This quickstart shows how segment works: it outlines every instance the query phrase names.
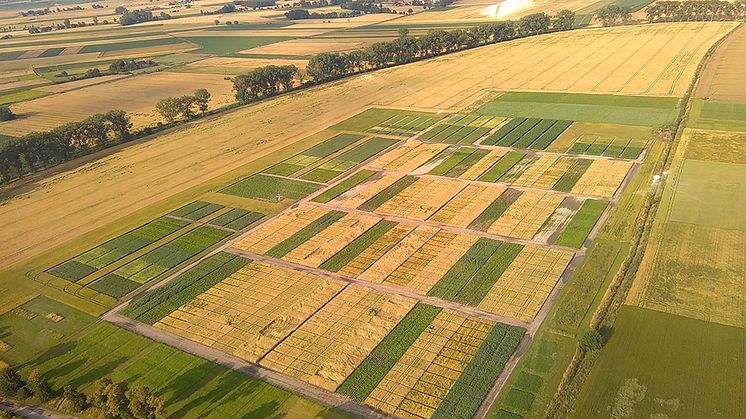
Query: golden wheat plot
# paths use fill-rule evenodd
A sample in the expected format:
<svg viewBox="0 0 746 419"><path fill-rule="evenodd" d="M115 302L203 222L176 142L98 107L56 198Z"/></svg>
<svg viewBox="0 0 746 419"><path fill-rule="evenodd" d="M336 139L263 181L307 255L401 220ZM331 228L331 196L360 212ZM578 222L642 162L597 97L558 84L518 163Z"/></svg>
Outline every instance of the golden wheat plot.
<svg viewBox="0 0 746 419"><path fill-rule="evenodd" d="M369 163L368 167L382 169L390 165L394 161L411 152L423 144L421 141L416 140L412 140L406 142L382 155L376 159Z"/></svg>
<svg viewBox="0 0 746 419"><path fill-rule="evenodd" d="M633 164L633 162L628 161L594 160L572 189L573 193L606 197L612 197L619 188Z"/></svg>
<svg viewBox="0 0 746 419"><path fill-rule="evenodd" d="M391 273L384 281L384 283L391 284L420 293L425 294L443 277L477 240L477 236L440 231L417 250Z"/></svg>
<svg viewBox="0 0 746 419"><path fill-rule="evenodd" d="M428 418L433 414L474 355L494 324L487 321L444 309L431 323L429 327L420 335L371 393L365 403L400 417L417 417Z"/></svg>
<svg viewBox="0 0 746 419"><path fill-rule="evenodd" d="M505 191L506 187L502 185L469 185L432 216L429 219L429 221L461 227L466 227Z"/></svg>
<svg viewBox="0 0 746 419"><path fill-rule="evenodd" d="M325 214L329 212L329 210L309 205L303 205L286 212L274 219L266 223L258 229L239 241L233 244L234 248L255 253L264 254L275 246L311 223Z"/></svg>
<svg viewBox="0 0 746 419"><path fill-rule="evenodd" d="M283 341L259 363L264 366L297 378L333 392L371 351L398 323L415 304L415 300L358 287L350 286L334 298Z"/></svg>
<svg viewBox="0 0 746 419"><path fill-rule="evenodd" d="M515 180L514 184L520 186L532 187L546 189L550 189L565 173L572 163L572 159L555 155L544 155L528 167L528 168L519 178Z"/></svg>
<svg viewBox="0 0 746 419"><path fill-rule="evenodd" d="M407 172L413 171L430 160L448 147L448 144L425 144L416 140L412 140L398 147L387 153L370 163L369 167L391 170L395 170Z"/></svg>
<svg viewBox="0 0 746 419"><path fill-rule="evenodd" d="M388 231L376 241L361 252L361 253L339 270L339 273L352 277L356 277L365 271L405 237L417 227L411 224L406 224L400 223Z"/></svg>
<svg viewBox="0 0 746 419"><path fill-rule="evenodd" d="M308 266L317 267L350 243L355 239L377 223L380 219L364 215L352 214L348 214L337 221L330 226L296 248L283 257L283 259Z"/></svg>
<svg viewBox="0 0 746 419"><path fill-rule="evenodd" d="M507 153L507 150L492 150L463 173L459 178L464 179L472 180L476 180L480 176L493 165L502 157Z"/></svg>
<svg viewBox="0 0 746 419"><path fill-rule="evenodd" d="M381 178L365 183L344 193L334 201L344 208L352 209L356 208L403 177L403 175L397 174L384 174Z"/></svg>
<svg viewBox="0 0 746 419"><path fill-rule="evenodd" d="M243 358L251 362L257 361L340 291L344 288L345 284L339 281L328 280L314 275L260 262L252 262L156 323L155 327L180 335L194 341Z"/></svg>
<svg viewBox="0 0 746 419"><path fill-rule="evenodd" d="M531 322L539 311L572 258L572 253L559 250L536 247L525 247L501 276L478 306L487 311L516 318L523 321Z"/></svg>
<svg viewBox="0 0 746 419"><path fill-rule="evenodd" d="M376 210L377 213L404 217L417 220L424 220L428 218L468 185L464 182L448 179L427 177L429 178L419 178L415 182L381 205Z"/></svg>
<svg viewBox="0 0 746 419"><path fill-rule="evenodd" d="M439 229L433 227L423 226L418 226L409 234L393 246L364 272L358 276L361 279L372 282L383 282L390 274L436 234L438 233Z"/></svg>
<svg viewBox="0 0 746 419"><path fill-rule="evenodd" d="M531 191L526 191L488 228L488 232L504 236L524 239L531 240L544 223L552 214L564 198L562 195Z"/></svg>

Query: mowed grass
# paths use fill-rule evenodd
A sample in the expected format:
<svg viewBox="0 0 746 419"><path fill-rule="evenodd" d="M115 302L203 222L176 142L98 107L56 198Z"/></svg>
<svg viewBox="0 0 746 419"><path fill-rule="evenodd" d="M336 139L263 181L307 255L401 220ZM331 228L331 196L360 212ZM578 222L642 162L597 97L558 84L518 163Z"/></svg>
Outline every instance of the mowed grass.
<svg viewBox="0 0 746 419"><path fill-rule="evenodd" d="M24 89L20 90L17 90L4 93L0 93L0 105L6 105L25 101L34 99L48 95L50 93L44 91L29 89Z"/></svg>
<svg viewBox="0 0 746 419"><path fill-rule="evenodd" d="M602 352L590 375L576 404L572 417L583 418L603 416L614 417L615 413L628 413L627 417L649 417L659 415L678 418L739 417L746 415L746 407L743 396L746 392L746 383L743 379L746 368L746 330L636 307L623 306L614 326L614 333Z"/></svg>
<svg viewBox="0 0 746 419"><path fill-rule="evenodd" d="M258 380L106 323L99 323L78 339L61 345L53 349L28 366L27 370L40 367L54 388L71 385L84 392L89 392L96 379L108 377L117 382L125 381L131 386L146 386L165 399L165 412L168 416L189 418L206 417L218 418L235 417L318 417L331 418L346 417L340 413Z"/></svg>
<svg viewBox="0 0 746 419"><path fill-rule="evenodd" d="M301 199L310 194L320 189L321 185L304 181L289 179L261 174L256 174L235 183L221 190L221 192L246 198L250 198L267 201L279 202L286 199L294 201Z"/></svg>
<svg viewBox="0 0 746 419"><path fill-rule="evenodd" d="M633 125L659 126L672 122L676 116L678 98L627 96L583 94L510 92L503 94L496 99L480 107L476 112L483 115L504 116L527 118L538 118Z"/></svg>

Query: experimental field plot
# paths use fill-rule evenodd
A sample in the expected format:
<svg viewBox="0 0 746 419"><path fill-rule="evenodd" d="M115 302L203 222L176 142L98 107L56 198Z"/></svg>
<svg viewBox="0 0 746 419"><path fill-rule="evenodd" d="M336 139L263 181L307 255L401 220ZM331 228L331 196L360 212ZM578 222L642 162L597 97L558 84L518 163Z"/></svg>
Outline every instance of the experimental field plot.
<svg viewBox="0 0 746 419"><path fill-rule="evenodd" d="M540 150L544 150L568 128L572 123L572 121L547 119L529 118L512 118L502 126L493 134L481 142L482 144L527 149Z"/></svg>
<svg viewBox="0 0 746 419"><path fill-rule="evenodd" d="M409 137L431 126L442 118L438 115L433 113L410 111L391 109L371 108L331 127L336 130L362 132L403 137Z"/></svg>
<svg viewBox="0 0 746 419"><path fill-rule="evenodd" d="M487 134L493 129L503 122L504 118L500 117L483 116L475 114L457 114L442 123L423 133L419 138L420 140L447 143L453 143L470 144L475 142Z"/></svg>

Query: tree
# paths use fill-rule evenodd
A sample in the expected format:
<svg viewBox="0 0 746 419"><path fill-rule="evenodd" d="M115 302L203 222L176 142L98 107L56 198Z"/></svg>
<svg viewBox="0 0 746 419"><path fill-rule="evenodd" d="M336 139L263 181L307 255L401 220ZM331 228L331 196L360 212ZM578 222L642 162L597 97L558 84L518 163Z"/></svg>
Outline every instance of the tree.
<svg viewBox="0 0 746 419"><path fill-rule="evenodd" d="M545 33L549 30L551 19L544 13L535 13L522 17L519 21L520 33L525 36L535 35Z"/></svg>
<svg viewBox="0 0 746 419"><path fill-rule="evenodd" d="M78 391L70 385L68 385L63 388L63 401L67 407L74 412L79 412L85 409L87 406L86 396L82 393Z"/></svg>
<svg viewBox="0 0 746 419"><path fill-rule="evenodd" d="M0 121L7 121L15 119L15 115L12 111L8 105L0 105Z"/></svg>
<svg viewBox="0 0 746 419"><path fill-rule="evenodd" d="M173 122L179 114L181 109L181 104L177 98L172 97L168 97L163 99L156 103L156 111L169 123Z"/></svg>
<svg viewBox="0 0 746 419"><path fill-rule="evenodd" d="M104 407L105 412L107 416L115 418L128 418L132 416L129 407L130 402L126 395L127 389L126 383L121 382L117 383L112 383L107 386L106 391L106 401Z"/></svg>
<svg viewBox="0 0 746 419"><path fill-rule="evenodd" d="M163 399L153 394L148 387L135 387L127 390L125 394L129 401L128 409L136 419L155 419L164 417L163 407L164 403Z"/></svg>
<svg viewBox="0 0 746 419"><path fill-rule="evenodd" d="M121 15L126 13L129 11L123 6L117 6L115 9L115 13Z"/></svg>
<svg viewBox="0 0 746 419"><path fill-rule="evenodd" d="M599 331L593 329L584 333L581 339L580 344L581 349L585 351L595 351L601 349L605 343L605 339Z"/></svg>
<svg viewBox="0 0 746 419"><path fill-rule="evenodd" d="M202 88L195 90L194 94L195 102L200 112L205 113L208 109L209 105L209 101L211 97L211 95L208 90Z"/></svg>
<svg viewBox="0 0 746 419"><path fill-rule="evenodd" d="M40 369L33 369L29 375L27 381L27 386L32 392L36 399L42 402L45 402L53 398L54 394L51 387L44 376Z"/></svg>
<svg viewBox="0 0 746 419"><path fill-rule="evenodd" d="M0 394L11 397L15 396L18 391L25 385L21 377L16 371L9 367L4 367L0 372Z"/></svg>
<svg viewBox="0 0 746 419"><path fill-rule="evenodd" d="M400 28L398 31L400 39L401 38L407 37L409 33L409 29L407 28Z"/></svg>
<svg viewBox="0 0 746 419"><path fill-rule="evenodd" d="M575 13L569 10L564 9L558 12L552 25L553 29L557 31L562 31L572 29L575 21Z"/></svg>
<svg viewBox="0 0 746 419"><path fill-rule="evenodd" d="M102 75L101 71L97 68L90 68L92 69L88 69L84 74L84 77L87 78L93 78L98 77Z"/></svg>
<svg viewBox="0 0 746 419"><path fill-rule="evenodd" d="M177 104L178 114L180 114L185 118L191 118L194 114L192 109L194 105L196 100L194 96L187 95L183 95L177 99Z"/></svg>

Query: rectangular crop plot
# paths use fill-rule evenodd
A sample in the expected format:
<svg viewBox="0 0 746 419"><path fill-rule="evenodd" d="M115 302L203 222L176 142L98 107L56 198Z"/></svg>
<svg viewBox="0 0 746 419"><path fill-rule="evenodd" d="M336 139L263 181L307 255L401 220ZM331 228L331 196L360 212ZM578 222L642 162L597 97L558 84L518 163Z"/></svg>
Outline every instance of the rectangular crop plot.
<svg viewBox="0 0 746 419"><path fill-rule="evenodd" d="M636 159L641 154L647 143L646 139L634 139L614 137L607 137L596 135L582 135L567 149L567 153L574 154L581 154L603 156L630 159Z"/></svg>
<svg viewBox="0 0 746 419"><path fill-rule="evenodd" d="M580 209L564 229L554 244L564 246L579 248L583 245L586 239L596 224L608 205L608 201L598 200L585 200Z"/></svg>
<svg viewBox="0 0 746 419"><path fill-rule="evenodd" d="M611 198L616 193L632 167L633 162L629 161L595 160L593 162L575 184L571 191L573 193Z"/></svg>
<svg viewBox="0 0 746 419"><path fill-rule="evenodd" d="M564 198L562 195L531 191L526 191L519 196L502 214L499 218L487 228L488 232L499 235L524 239L528 240L532 239L544 223L552 214Z"/></svg>
<svg viewBox="0 0 746 419"><path fill-rule="evenodd" d="M494 285L477 306L487 311L516 318L530 323L539 311L574 255L565 251L535 247L524 247L515 259L497 280Z"/></svg>
<svg viewBox="0 0 746 419"><path fill-rule="evenodd" d="M448 148L448 144L427 144L416 140L412 140L392 150L373 161L369 166L373 168L403 171L404 172L411 172L431 160L442 151Z"/></svg>
<svg viewBox="0 0 746 419"><path fill-rule="evenodd" d="M330 188L324 191L312 199L312 201L322 203L328 203L341 195L365 181L375 174L375 172L367 170L361 170Z"/></svg>
<svg viewBox="0 0 746 419"><path fill-rule="evenodd" d="M514 118L495 132L495 133L488 138L482 141L483 144L529 149L544 150L572 124L572 121L528 118Z"/></svg>
<svg viewBox="0 0 746 419"><path fill-rule="evenodd" d="M128 263L92 283L89 287L108 295L118 298L145 283L153 279L210 247L229 236L232 233L205 226L200 226L167 244L163 245Z"/></svg>
<svg viewBox="0 0 746 419"><path fill-rule="evenodd" d="M321 188L320 184L268 175L259 173L251 176L235 183L221 190L221 192L242 197L274 202L279 202L286 199L296 201L316 191Z"/></svg>
<svg viewBox="0 0 746 419"><path fill-rule="evenodd" d="M341 174L353 168L377 154L395 144L396 140L381 138L373 138L359 145L351 150L345 152L313 169L300 176L303 179L320 182L327 182L335 178Z"/></svg>
<svg viewBox="0 0 746 419"><path fill-rule="evenodd" d="M47 272L58 277L71 281L77 281L106 266L150 244L163 238L188 224L183 221L162 217L115 238L48 270Z"/></svg>
<svg viewBox="0 0 746 419"><path fill-rule="evenodd" d="M410 136L432 125L440 119L438 115L433 113L410 111L391 109L371 108L352 117L332 127L334 129L345 131L366 132L381 134L401 136Z"/></svg>
<svg viewBox="0 0 746 419"><path fill-rule="evenodd" d="M443 206L468 185L464 182L454 181L446 179L432 178L418 178L415 182L388 200L377 208L376 212L383 214L401 216L412 219L423 220L427 219Z"/></svg>
<svg viewBox="0 0 746 419"><path fill-rule="evenodd" d="M326 304L264 357L259 363L268 368L284 373L333 392L400 321L415 304L413 300L372 290L349 286Z"/></svg>
<svg viewBox="0 0 746 419"><path fill-rule="evenodd" d="M278 245L322 217L331 211L325 209L309 205L301 205L265 223L252 233L233 244L234 248L260 254L265 254Z"/></svg>
<svg viewBox="0 0 746 419"><path fill-rule="evenodd" d="M258 212L248 211L238 208L233 208L227 212L209 221L209 224L229 228L235 230L242 230L253 224L264 217L265 215Z"/></svg>
<svg viewBox="0 0 746 419"><path fill-rule="evenodd" d="M170 213L169 215L185 218L192 220L198 220L223 208L222 205L201 201L195 201Z"/></svg>
<svg viewBox="0 0 746 419"><path fill-rule="evenodd" d="M295 173L342 149L351 145L363 138L363 135L347 134L338 134L333 137L296 155L285 160L265 170L264 173L286 176L290 176Z"/></svg>
<svg viewBox="0 0 746 419"><path fill-rule="evenodd" d="M345 287L346 283L326 279L310 274L258 262L251 262L194 298L156 323L156 327L256 363Z"/></svg>

